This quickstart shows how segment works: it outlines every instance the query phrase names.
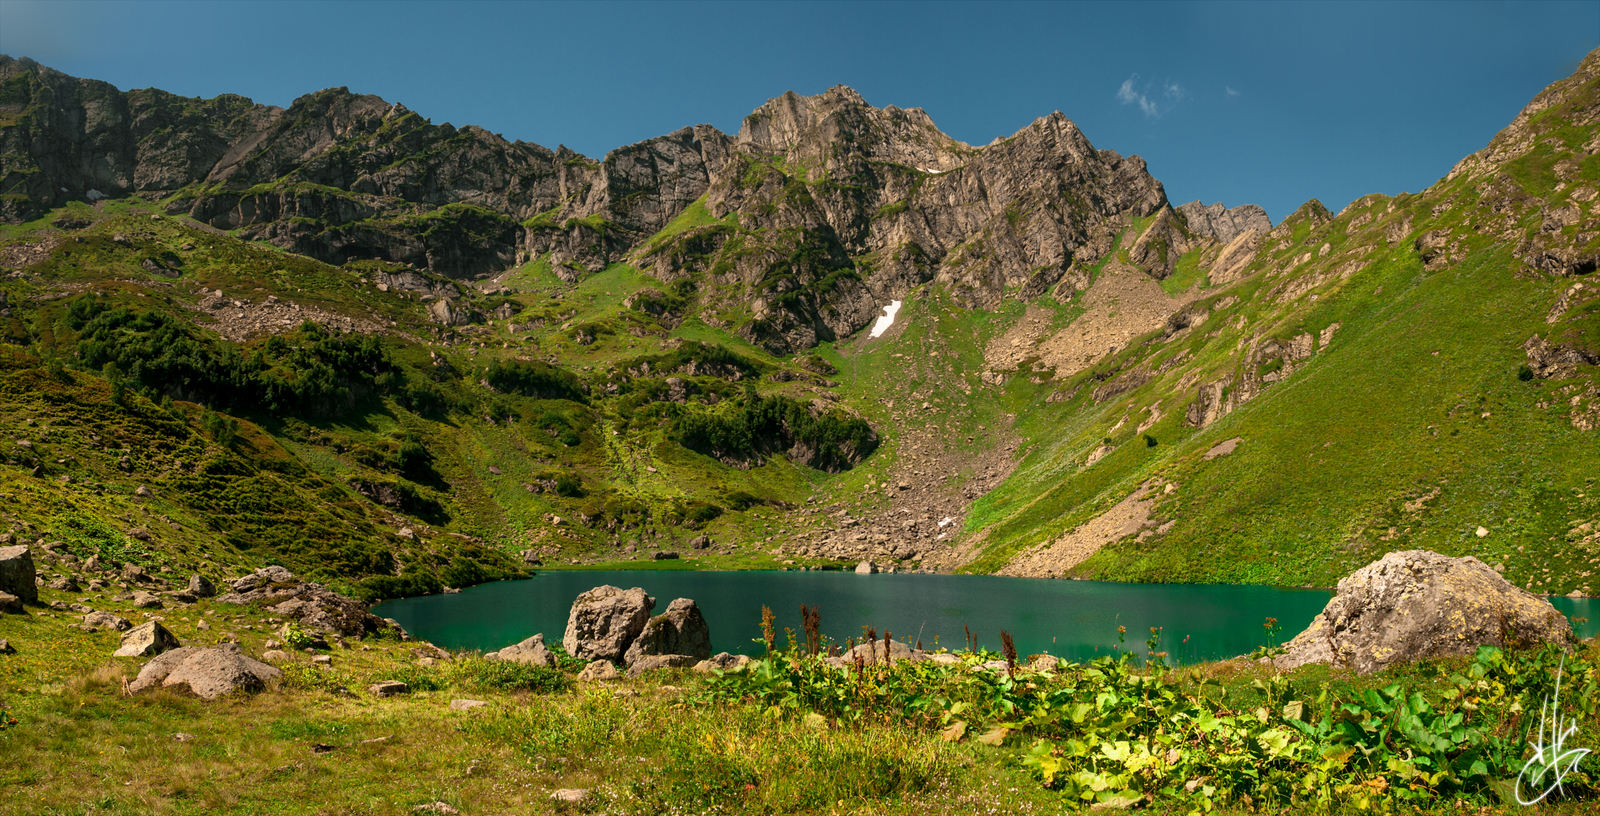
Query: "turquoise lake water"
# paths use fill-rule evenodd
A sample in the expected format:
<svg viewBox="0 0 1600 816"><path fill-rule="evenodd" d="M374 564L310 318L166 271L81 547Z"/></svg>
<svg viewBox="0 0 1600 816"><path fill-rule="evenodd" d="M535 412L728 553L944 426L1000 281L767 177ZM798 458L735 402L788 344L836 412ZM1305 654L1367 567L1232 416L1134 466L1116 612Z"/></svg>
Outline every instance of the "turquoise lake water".
<svg viewBox="0 0 1600 816"><path fill-rule="evenodd" d="M1124 648L1143 656L1150 627L1162 627L1163 648L1180 664L1239 656L1265 643L1264 621L1268 616L1279 619L1281 643L1305 628L1331 597L1330 591L1230 585L1137 584L959 575L890 574L860 575L846 572L550 571L528 580L493 582L452 594L388 601L372 611L395 619L413 634L450 649L495 650L541 632L552 642L561 641L571 603L579 593L597 586L641 587L656 598L657 613L679 596L695 599L707 620L715 651L758 653L760 610L766 604L776 613L780 645L784 626L800 630L799 605L820 606L822 631L836 640L861 636L864 625L921 643L961 648L969 627L981 646L998 650L1000 630L1010 631L1021 654L1045 652L1079 661L1114 652L1118 625L1128 628ZM1600 601L1551 598L1553 604L1570 617L1589 618L1576 626L1581 636L1592 636L1600 627Z"/></svg>

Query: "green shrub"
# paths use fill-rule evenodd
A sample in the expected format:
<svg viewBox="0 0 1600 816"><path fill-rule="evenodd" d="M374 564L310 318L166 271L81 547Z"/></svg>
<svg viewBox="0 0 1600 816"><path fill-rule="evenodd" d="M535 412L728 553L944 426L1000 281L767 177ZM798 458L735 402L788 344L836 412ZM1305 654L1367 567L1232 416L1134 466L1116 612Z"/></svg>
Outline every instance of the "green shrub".
<svg viewBox="0 0 1600 816"><path fill-rule="evenodd" d="M501 392L518 394L539 399L564 399L580 402L587 400L582 384L577 376L568 371L540 361L497 361L491 364L486 374L486 379L492 387Z"/></svg>

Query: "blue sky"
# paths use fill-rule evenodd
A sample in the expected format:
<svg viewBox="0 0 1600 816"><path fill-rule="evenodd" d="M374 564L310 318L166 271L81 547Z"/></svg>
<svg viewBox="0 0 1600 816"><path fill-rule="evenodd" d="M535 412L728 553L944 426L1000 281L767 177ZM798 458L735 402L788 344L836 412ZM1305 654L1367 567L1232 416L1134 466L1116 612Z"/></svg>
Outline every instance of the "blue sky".
<svg viewBox="0 0 1600 816"><path fill-rule="evenodd" d="M1195 199L1264 205L1276 222L1312 196L1336 210L1361 194L1418 191L1440 178L1461 157L1483 146L1538 90L1569 73L1600 40L1600 2L1446 3L1153 3L353 2L25 2L0 0L0 51L125 88L156 87L195 97L234 92L283 107L301 94L337 85L402 103L437 122L468 124L551 147L561 143L591 156L690 124L709 123L731 133L753 107L787 90L813 95L842 82L874 104L925 108L947 134L980 145L1058 109L1077 122L1095 146L1143 156L1175 204Z"/></svg>

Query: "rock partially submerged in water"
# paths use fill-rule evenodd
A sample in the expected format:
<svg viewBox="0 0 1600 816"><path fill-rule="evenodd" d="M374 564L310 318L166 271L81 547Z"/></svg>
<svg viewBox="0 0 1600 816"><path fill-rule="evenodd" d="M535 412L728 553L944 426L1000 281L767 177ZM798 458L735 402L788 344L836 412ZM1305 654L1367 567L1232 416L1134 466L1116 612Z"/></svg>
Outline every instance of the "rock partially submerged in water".
<svg viewBox="0 0 1600 816"><path fill-rule="evenodd" d="M1473 653L1479 645L1554 643L1569 649L1575 642L1570 622L1542 598L1510 584L1494 570L1474 557L1454 558L1423 550L1393 552L1340 580L1336 595L1306 629L1286 644L1286 653L1272 660L1282 670L1316 662L1350 667L1365 675L1393 664L1422 658Z"/></svg>

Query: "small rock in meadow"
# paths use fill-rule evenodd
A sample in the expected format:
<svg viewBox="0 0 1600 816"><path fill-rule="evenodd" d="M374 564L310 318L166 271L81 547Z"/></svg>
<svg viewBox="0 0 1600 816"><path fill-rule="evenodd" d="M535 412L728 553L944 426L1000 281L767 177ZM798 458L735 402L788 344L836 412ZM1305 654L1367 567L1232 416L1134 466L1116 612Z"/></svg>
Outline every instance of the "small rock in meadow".
<svg viewBox="0 0 1600 816"><path fill-rule="evenodd" d="M16 649L6 640L0 638L0 654L16 654Z"/></svg>
<svg viewBox="0 0 1600 816"><path fill-rule="evenodd" d="M599 659L588 664L578 675L577 679L581 681L606 681L619 679L620 675L613 664L609 660Z"/></svg>
<svg viewBox="0 0 1600 816"><path fill-rule="evenodd" d="M558 664L553 653L548 650L544 643L544 635L540 633L499 651L485 655L486 659L514 662L537 666L554 667Z"/></svg>
<svg viewBox="0 0 1600 816"><path fill-rule="evenodd" d="M589 789L558 789L551 794L550 798L556 801L570 803L576 803L584 801L589 795Z"/></svg>
<svg viewBox="0 0 1600 816"><path fill-rule="evenodd" d="M0 613L19 614L25 614L22 600L17 596L8 592L0 591Z"/></svg>
<svg viewBox="0 0 1600 816"><path fill-rule="evenodd" d="M47 585L50 589L66 592L76 593L81 591L79 586L73 578L65 576L50 581Z"/></svg>
<svg viewBox="0 0 1600 816"><path fill-rule="evenodd" d="M628 677L636 678L648 671L659 669L680 668L691 668L699 662L698 658L688 655L674 654L648 655L639 658L628 667Z"/></svg>
<svg viewBox="0 0 1600 816"><path fill-rule="evenodd" d="M327 655L316 655L311 658L311 663L319 665L331 665L331 656Z"/></svg>
<svg viewBox="0 0 1600 816"><path fill-rule="evenodd" d="M448 804L443 802L436 801L434 802L417 806L412 809L412 812L417 813L454 814L460 814L459 810Z"/></svg>
<svg viewBox="0 0 1600 816"><path fill-rule="evenodd" d="M116 657L144 657L156 655L169 650L178 648L182 645L177 638L159 622L152 620L131 629L122 636L120 647L112 655Z"/></svg>
<svg viewBox="0 0 1600 816"><path fill-rule="evenodd" d="M398 681L381 681L374 684L369 687L369 692L378 697L389 697L409 693L410 690L408 684Z"/></svg>
<svg viewBox="0 0 1600 816"><path fill-rule="evenodd" d="M98 611L85 614L82 620L85 625L122 631L126 631L132 628L132 624L126 619L110 613Z"/></svg>
<svg viewBox="0 0 1600 816"><path fill-rule="evenodd" d="M194 596L202 598L214 596L216 591L214 586L207 578L197 573L192 575L187 587L187 591Z"/></svg>
<svg viewBox="0 0 1600 816"><path fill-rule="evenodd" d="M211 627L209 623L203 620L196 623L196 628L200 630L209 630Z"/></svg>
<svg viewBox="0 0 1600 816"><path fill-rule="evenodd" d="M160 598L152 593L144 591L137 591L133 593L132 602L136 608L145 609L159 609L163 608L163 604Z"/></svg>
<svg viewBox="0 0 1600 816"><path fill-rule="evenodd" d="M174 734L174 740L181 742L186 742L195 739L194 735L180 732Z"/></svg>
<svg viewBox="0 0 1600 816"><path fill-rule="evenodd" d="M453 699L450 704L451 710L468 710L489 705L486 701L470 699Z"/></svg>
<svg viewBox="0 0 1600 816"><path fill-rule="evenodd" d="M725 651L693 665L694 670L701 673L709 673L714 669L720 669L726 671L739 669L750 663L752 659L745 655L731 655Z"/></svg>
<svg viewBox="0 0 1600 816"><path fill-rule="evenodd" d="M262 655L262 660L272 663L290 662L293 656L289 653L281 650L267 650Z"/></svg>

